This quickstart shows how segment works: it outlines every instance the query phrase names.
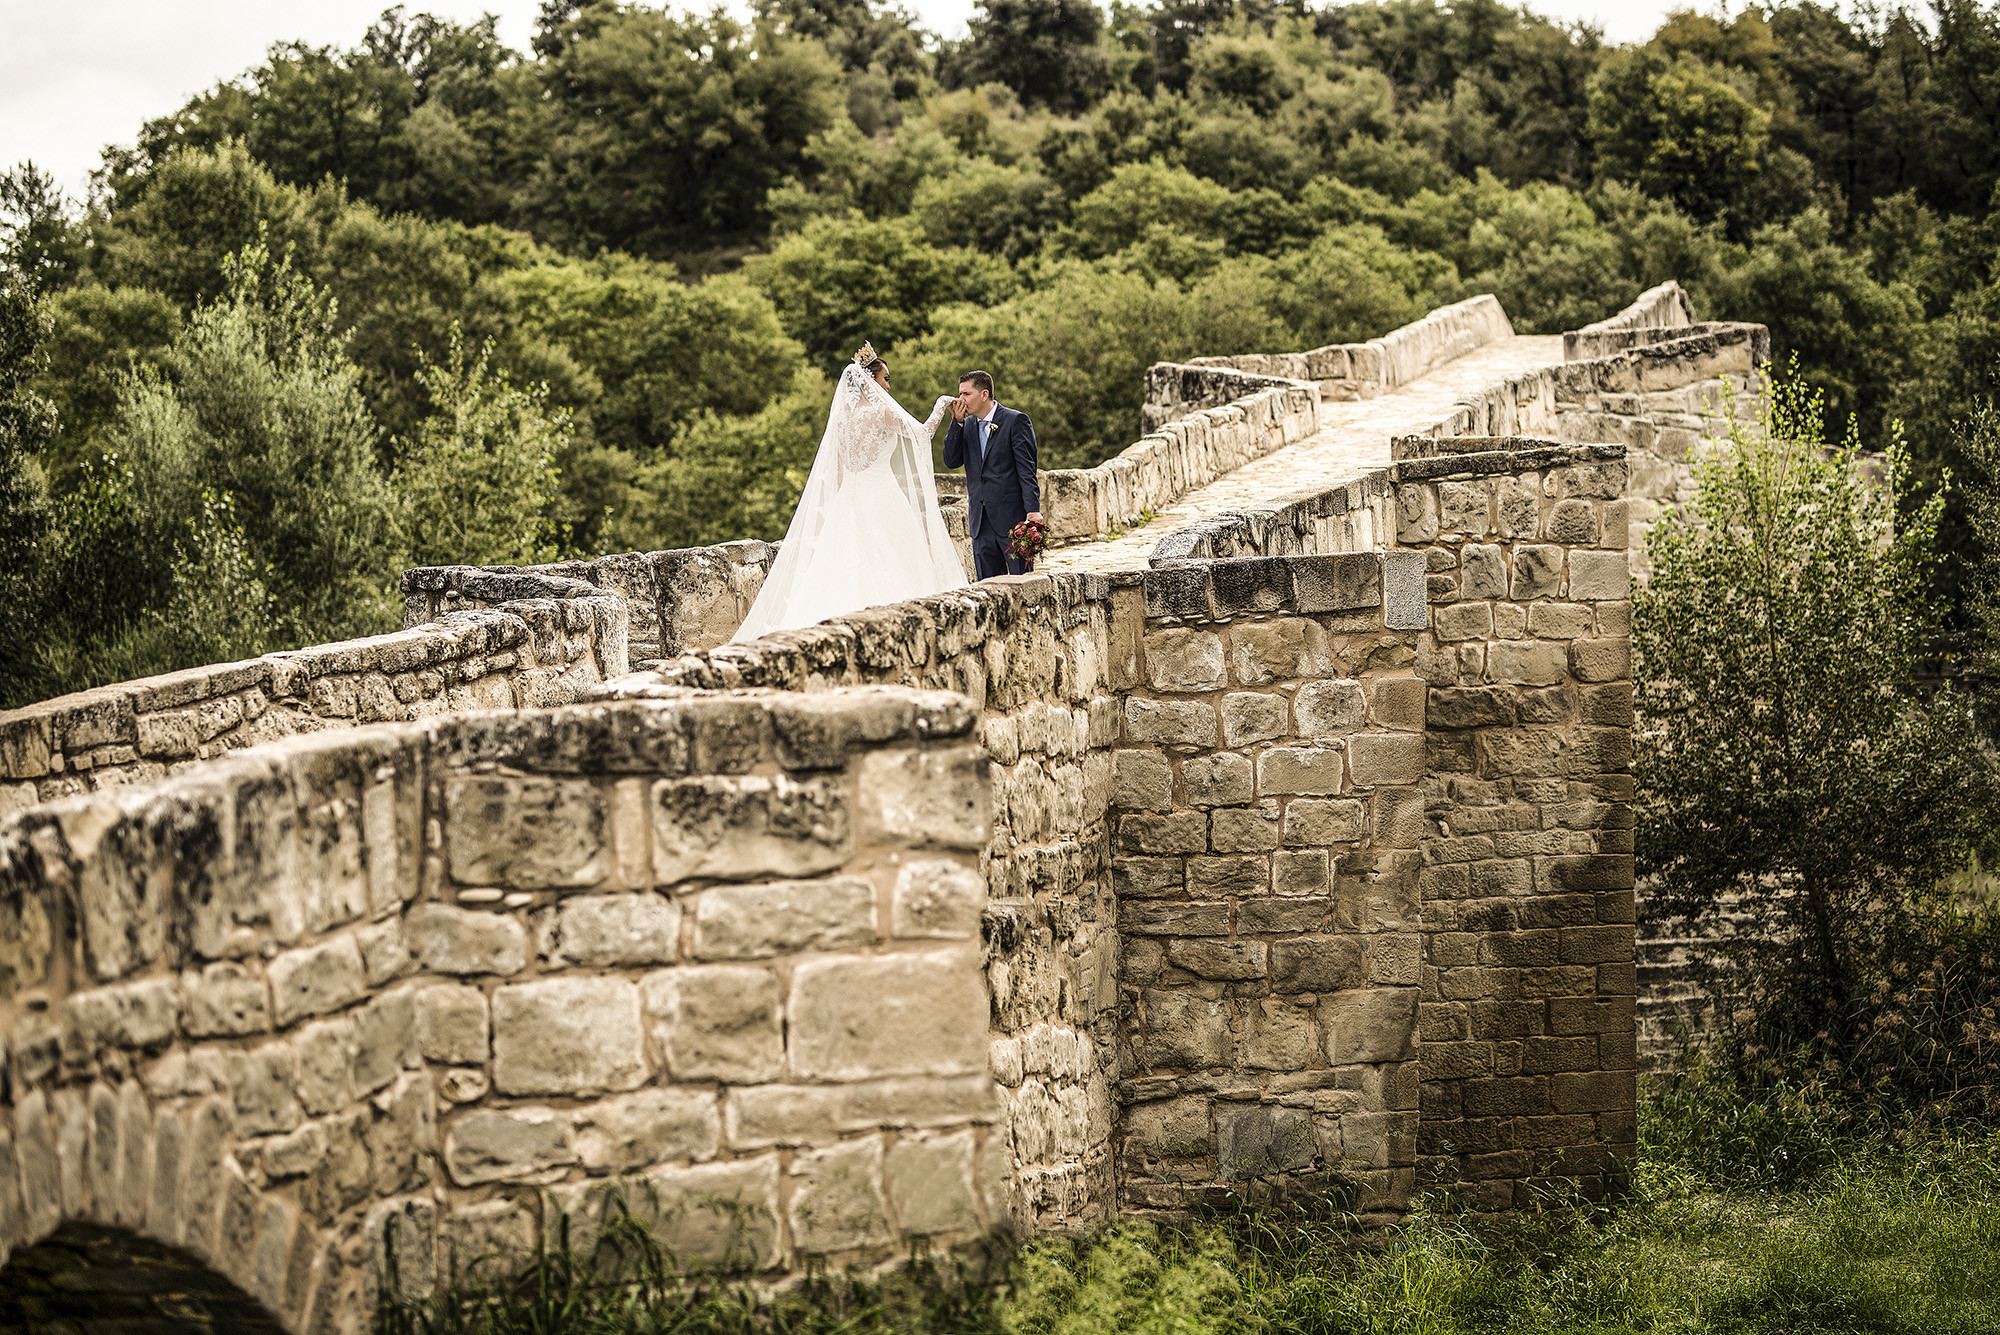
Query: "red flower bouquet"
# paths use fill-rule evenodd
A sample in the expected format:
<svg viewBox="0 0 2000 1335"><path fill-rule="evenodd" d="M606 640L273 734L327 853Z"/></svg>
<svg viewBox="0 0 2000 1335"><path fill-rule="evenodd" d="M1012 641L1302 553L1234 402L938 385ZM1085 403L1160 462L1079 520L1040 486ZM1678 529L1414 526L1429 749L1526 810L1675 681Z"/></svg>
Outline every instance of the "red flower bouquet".
<svg viewBox="0 0 2000 1335"><path fill-rule="evenodd" d="M1046 524L1027 518L1010 529L1009 555L1031 566L1034 561L1047 546L1048 536Z"/></svg>

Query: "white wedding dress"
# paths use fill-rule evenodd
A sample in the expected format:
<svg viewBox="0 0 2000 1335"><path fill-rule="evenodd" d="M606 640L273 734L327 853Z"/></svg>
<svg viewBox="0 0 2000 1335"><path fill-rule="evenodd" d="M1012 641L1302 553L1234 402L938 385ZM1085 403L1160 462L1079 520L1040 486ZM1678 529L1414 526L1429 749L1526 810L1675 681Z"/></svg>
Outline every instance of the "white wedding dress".
<svg viewBox="0 0 2000 1335"><path fill-rule="evenodd" d="M930 438L952 399L941 396L928 422L918 423L858 364L849 364L842 373L816 459L778 555L733 642L748 642L774 631L808 626L849 612L943 592L967 583L960 557L946 529L936 495Z"/></svg>

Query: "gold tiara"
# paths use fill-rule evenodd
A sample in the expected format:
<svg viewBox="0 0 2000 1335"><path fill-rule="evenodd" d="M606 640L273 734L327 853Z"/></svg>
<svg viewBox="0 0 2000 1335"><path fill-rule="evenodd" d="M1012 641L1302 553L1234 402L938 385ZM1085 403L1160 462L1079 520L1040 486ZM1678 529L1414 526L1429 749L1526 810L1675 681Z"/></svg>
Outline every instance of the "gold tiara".
<svg viewBox="0 0 2000 1335"><path fill-rule="evenodd" d="M877 355L872 347L872 342L864 342L861 348L854 356L853 360L864 367L877 359Z"/></svg>

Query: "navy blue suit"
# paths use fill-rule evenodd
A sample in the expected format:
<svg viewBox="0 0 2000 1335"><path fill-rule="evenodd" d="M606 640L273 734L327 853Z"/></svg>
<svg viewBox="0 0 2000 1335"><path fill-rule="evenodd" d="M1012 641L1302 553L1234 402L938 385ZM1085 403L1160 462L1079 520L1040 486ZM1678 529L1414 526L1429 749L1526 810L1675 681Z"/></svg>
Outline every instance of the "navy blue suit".
<svg viewBox="0 0 2000 1335"><path fill-rule="evenodd" d="M972 542L976 578L1025 573L1025 564L1007 555L1012 528L1039 509L1038 449L1031 422L1025 414L995 403L993 429L982 450L980 420L969 417L950 426L941 452L945 468L965 468L968 496L968 531Z"/></svg>

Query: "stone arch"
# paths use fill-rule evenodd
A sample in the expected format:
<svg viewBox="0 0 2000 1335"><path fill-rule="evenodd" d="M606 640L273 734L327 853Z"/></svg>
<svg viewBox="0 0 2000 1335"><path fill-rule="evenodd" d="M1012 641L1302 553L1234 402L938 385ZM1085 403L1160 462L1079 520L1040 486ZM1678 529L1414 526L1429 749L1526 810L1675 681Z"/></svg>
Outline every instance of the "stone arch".
<svg viewBox="0 0 2000 1335"><path fill-rule="evenodd" d="M103 1331L227 1331L231 1335L282 1335L285 1329L259 1302L221 1274L183 1250L158 1243L121 1228L70 1221L36 1245L16 1248L7 1264L0 1266L0 1324L9 1329L61 1328L91 1335Z"/></svg>

